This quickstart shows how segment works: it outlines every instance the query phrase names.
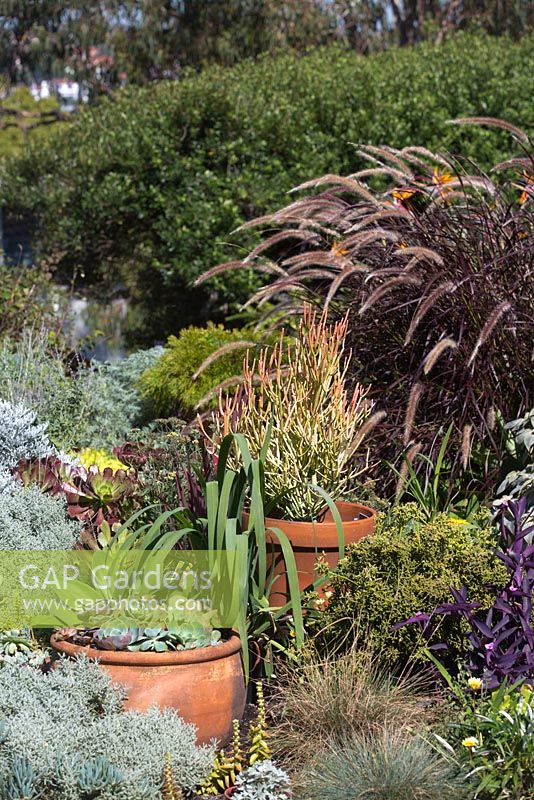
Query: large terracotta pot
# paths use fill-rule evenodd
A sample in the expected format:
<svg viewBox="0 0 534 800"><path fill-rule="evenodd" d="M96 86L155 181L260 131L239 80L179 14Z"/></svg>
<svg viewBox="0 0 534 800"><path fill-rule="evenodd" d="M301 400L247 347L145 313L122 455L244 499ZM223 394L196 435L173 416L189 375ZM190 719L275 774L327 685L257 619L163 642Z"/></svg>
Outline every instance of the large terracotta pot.
<svg viewBox="0 0 534 800"><path fill-rule="evenodd" d="M107 651L60 641L54 634L51 638L52 647L58 652L73 657L82 654L93 660L97 660L114 682L123 684L128 692L125 709L144 711L153 705L175 708L183 719L197 726L197 743L206 743L215 738L222 742L229 740L232 734L232 721L241 718L245 709L246 691L241 655L241 642L236 634L219 645L190 650L159 653L149 652Z"/></svg>
<svg viewBox="0 0 534 800"><path fill-rule="evenodd" d="M298 571L299 586L301 590L313 582L316 576L316 559L323 558L333 568L338 564L339 552L337 528L329 509L319 522L297 522L266 517L265 524L267 528L272 527L278 528L287 535L292 544ZM335 503L342 519L345 539L345 545L359 541L363 537L374 533L377 513L372 508L355 503L340 501ZM276 536L272 535L272 540L275 545L275 562L274 573L278 576L275 580L270 595L270 602L274 605L283 605L286 601L288 590L285 572L285 567L279 548L276 544ZM245 524L249 516L244 515Z"/></svg>

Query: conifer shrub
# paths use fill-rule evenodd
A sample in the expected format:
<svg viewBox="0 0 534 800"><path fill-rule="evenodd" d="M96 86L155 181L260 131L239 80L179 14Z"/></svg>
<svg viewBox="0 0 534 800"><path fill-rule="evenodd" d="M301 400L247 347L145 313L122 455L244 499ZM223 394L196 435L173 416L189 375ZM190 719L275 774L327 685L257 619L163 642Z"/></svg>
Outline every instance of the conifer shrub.
<svg viewBox="0 0 534 800"><path fill-rule="evenodd" d="M427 522L421 509L414 503L395 507L387 514L379 515L376 533L348 546L345 557L331 575L332 594L327 609L319 618L318 645L338 653L352 647L372 650L381 661L401 669L418 654L418 649L428 644L420 636L416 625L395 630L395 625L419 612L429 613L450 599L450 587L467 586L469 597L488 608L507 578L504 568L494 554L496 536L487 519L480 519L479 523L465 524L444 514L437 514L433 520ZM454 665L463 653L464 641L457 620L445 620L437 633L435 642L447 641L449 648L447 657Z"/></svg>
<svg viewBox="0 0 534 800"><path fill-rule="evenodd" d="M193 326L183 329L178 336L169 337L167 347L155 363L141 375L140 384L143 397L150 401L158 414L170 417L182 412L191 414L196 411L203 400L213 407L218 401L217 386L226 381L236 384L241 380L243 363L247 350L253 349L265 337L251 329L227 329L220 325L209 323L203 328ZM207 359L215 355L222 348L228 349L201 370Z"/></svg>

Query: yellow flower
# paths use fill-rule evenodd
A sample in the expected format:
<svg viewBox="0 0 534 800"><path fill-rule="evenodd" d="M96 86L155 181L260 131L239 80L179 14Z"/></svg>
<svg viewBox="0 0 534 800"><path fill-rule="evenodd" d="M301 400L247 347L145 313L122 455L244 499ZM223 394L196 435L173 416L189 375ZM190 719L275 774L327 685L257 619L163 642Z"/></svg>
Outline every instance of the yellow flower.
<svg viewBox="0 0 534 800"><path fill-rule="evenodd" d="M473 677L472 677L468 679L468 684L469 688L473 691L477 691L481 689L482 683L481 679Z"/></svg>
<svg viewBox="0 0 534 800"><path fill-rule="evenodd" d="M466 747L467 748L472 749L476 748L479 744L479 741L477 737L472 736L466 738L462 740L462 745Z"/></svg>
<svg viewBox="0 0 534 800"><path fill-rule="evenodd" d="M525 683L521 688L520 692L522 697L528 702L530 702L532 697L533 691L533 687L529 684Z"/></svg>
<svg viewBox="0 0 534 800"><path fill-rule="evenodd" d="M469 524L468 520L462 518L454 517L449 517L447 521L451 524L462 525L469 525Z"/></svg>
<svg viewBox="0 0 534 800"><path fill-rule="evenodd" d="M71 452L72 456L78 458L81 464L88 469L93 466L102 472L107 468L111 468L114 472L119 469L127 471L128 467L113 455L102 449L89 448L85 448L77 452Z"/></svg>

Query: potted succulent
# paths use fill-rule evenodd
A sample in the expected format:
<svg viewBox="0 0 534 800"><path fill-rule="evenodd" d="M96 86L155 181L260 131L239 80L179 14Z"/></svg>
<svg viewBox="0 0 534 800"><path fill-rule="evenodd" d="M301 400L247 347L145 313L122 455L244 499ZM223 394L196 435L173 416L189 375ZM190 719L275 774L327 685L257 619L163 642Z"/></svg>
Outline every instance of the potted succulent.
<svg viewBox="0 0 534 800"><path fill-rule="evenodd" d="M213 739L225 741L232 735L232 720L241 718L245 708L246 691L241 654L241 639L233 631L223 632L198 624L183 624L165 628L93 629L89 630L63 629L52 635L51 644L55 651L69 657L83 655L92 660L97 660L114 682L124 685L127 692L125 709L144 711L154 705L175 708L184 720L197 726L197 742L206 743Z"/></svg>
<svg viewBox="0 0 534 800"><path fill-rule="evenodd" d="M264 507L261 459L250 459L247 467L234 471L227 467L228 454L235 440L247 453L248 447L242 438L229 435L220 447L216 478L199 482L197 502L161 514L151 523L139 525L141 511L137 512L116 531L105 548L118 553L133 550L173 552L187 544L187 548L212 551L237 550L247 571L239 576L236 630L218 631L199 624L172 626L163 629L117 625L117 629L64 629L52 635L51 644L57 652L70 657L82 655L98 661L116 682L124 684L128 692L125 708L143 710L154 704L175 707L182 717L197 726L199 743L216 738L224 742L232 733L232 721L241 718L245 707L246 685L245 678L256 668L259 652L266 672L272 671L271 635L277 637L277 653L284 647L279 637L285 634L289 617L297 646L304 641L303 617L295 561L289 543L281 533L279 539L285 551L285 561L290 581L290 603L276 613L269 612L267 599L270 585L264 568L268 549L266 535L261 536L259 524L254 531L241 530L239 524L246 495L250 498L258 519ZM253 649L254 663L250 663L249 645Z"/></svg>
<svg viewBox="0 0 534 800"><path fill-rule="evenodd" d="M296 339L289 339L283 332L274 348L261 350L256 364L245 359L242 384L233 395L221 395L218 411L198 421L209 445L215 453L224 437L231 432L243 433L254 456L262 452L268 515L264 523L270 530L281 530L291 542L299 574L299 585L302 590L314 581L318 556L334 567L347 544L374 532L376 512L367 506L342 500L368 465L368 452L362 452L361 445L368 432L384 415L374 412L366 389L357 384L350 392L345 383L347 355L344 350L347 327L347 318L333 325L306 306ZM287 592L284 564L276 558L275 572L279 575L271 593L271 600L283 602Z"/></svg>

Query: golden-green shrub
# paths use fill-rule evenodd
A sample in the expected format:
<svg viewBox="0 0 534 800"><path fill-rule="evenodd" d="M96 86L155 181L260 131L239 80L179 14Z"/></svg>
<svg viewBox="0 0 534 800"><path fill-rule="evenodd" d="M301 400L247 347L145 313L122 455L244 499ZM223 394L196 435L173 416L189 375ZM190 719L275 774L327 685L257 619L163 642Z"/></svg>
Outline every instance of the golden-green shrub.
<svg viewBox="0 0 534 800"><path fill-rule="evenodd" d="M415 655L422 643L418 626L412 625L394 631L393 626L419 612L431 613L436 606L451 600L450 587L467 586L469 598L489 606L496 595L493 589L502 586L506 578L504 568L494 554L495 534L486 520L480 517L477 524L461 524L444 514L439 514L431 521L425 521L423 513L416 504L406 504L395 508L388 514L379 515L376 534L348 546L346 556L331 577L332 594L327 609L319 618L318 645L329 650L341 651L353 647L364 647L371 650L391 665L403 666ZM464 644L459 621L451 618L444 620L437 633L437 641L447 642L449 653L439 657L454 664L463 651Z"/></svg>
<svg viewBox="0 0 534 800"><path fill-rule="evenodd" d="M170 336L165 351L155 364L141 376L141 390L145 398L150 399L157 413L167 417L177 413L194 412L203 399L222 382L236 376L236 384L242 373L242 366L248 344L239 347L239 343L248 343L252 348L262 339L262 335L249 329L228 329L210 322L204 328L191 326L182 330L178 336ZM225 346L229 350L208 365L198 374L199 369L207 359ZM213 407L217 402L217 391L209 401Z"/></svg>

